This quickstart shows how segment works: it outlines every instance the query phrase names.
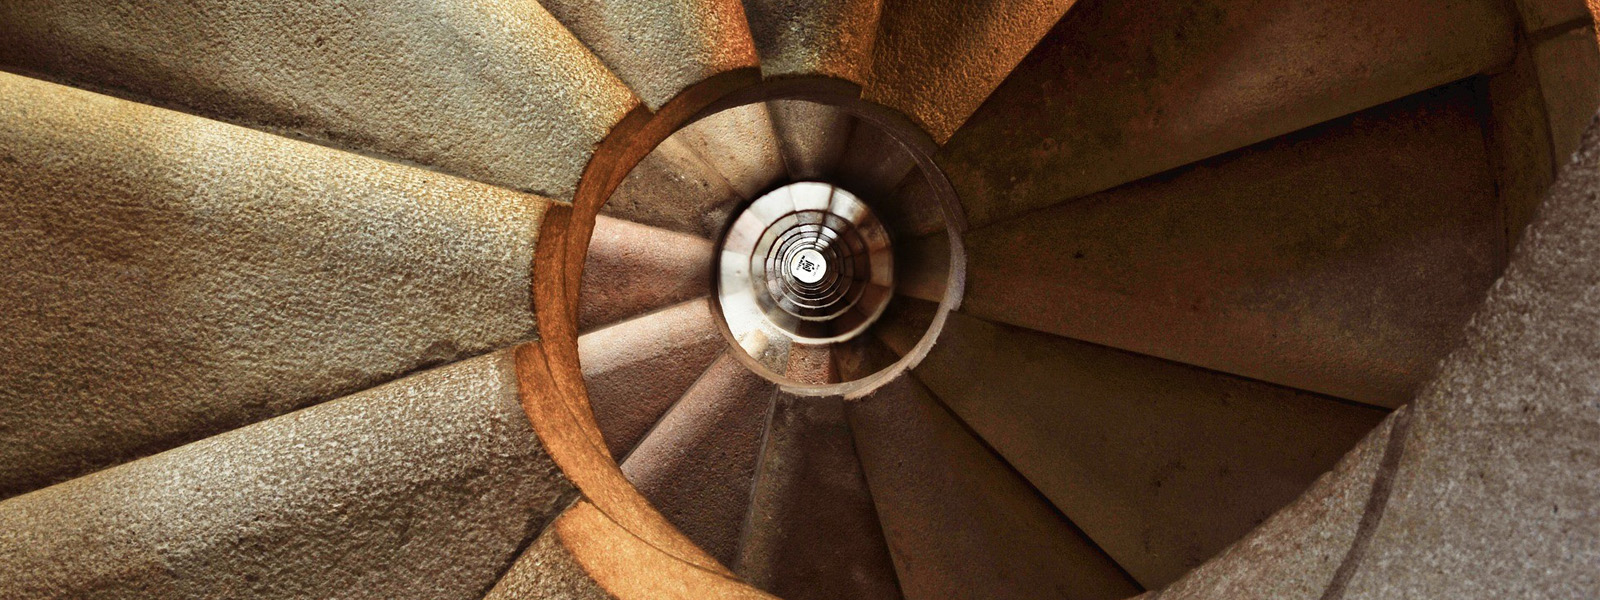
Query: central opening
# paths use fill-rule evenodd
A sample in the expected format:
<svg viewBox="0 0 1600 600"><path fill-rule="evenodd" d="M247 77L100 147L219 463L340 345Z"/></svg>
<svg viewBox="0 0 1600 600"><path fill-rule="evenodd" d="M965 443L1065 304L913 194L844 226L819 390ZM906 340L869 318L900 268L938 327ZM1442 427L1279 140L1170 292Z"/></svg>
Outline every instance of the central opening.
<svg viewBox="0 0 1600 600"><path fill-rule="evenodd" d="M821 253L811 248L804 248L797 252L791 262L789 272L794 279L806 284L814 284L822 280L827 271L827 261Z"/></svg>

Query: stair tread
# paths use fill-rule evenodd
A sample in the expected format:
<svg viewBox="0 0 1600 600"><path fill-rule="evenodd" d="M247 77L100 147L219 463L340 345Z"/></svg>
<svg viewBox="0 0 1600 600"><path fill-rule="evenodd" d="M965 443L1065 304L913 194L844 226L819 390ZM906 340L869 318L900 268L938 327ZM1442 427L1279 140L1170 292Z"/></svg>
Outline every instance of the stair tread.
<svg viewBox="0 0 1600 600"><path fill-rule="evenodd" d="M838 78L862 85L871 57L871 50L876 34L881 0L745 0L744 4L755 45L760 56L763 74L768 77L815 76Z"/></svg>
<svg viewBox="0 0 1600 600"><path fill-rule="evenodd" d="M1506 4L1495 0L1422 0L1400 4L1383 0L1187 0L1150 6L1109 0L1080 0L950 141L937 159L960 195L974 227L1109 188L1297 130L1491 69L1511 61L1513 23Z"/></svg>
<svg viewBox="0 0 1600 600"><path fill-rule="evenodd" d="M1077 530L1021 477L973 436L913 379L904 375L847 407L849 421L905 597L914 600L942 598L988 598L1121 599L1141 590L1110 559Z"/></svg>
<svg viewBox="0 0 1600 600"><path fill-rule="evenodd" d="M705 159L743 199L751 201L785 178L786 171L778 139L766 103L752 103L711 114L680 129L674 136Z"/></svg>
<svg viewBox="0 0 1600 600"><path fill-rule="evenodd" d="M776 386L751 372L729 354L724 353L622 462L622 471L652 505L691 540L724 565L732 565L737 557L738 541L746 515L764 431Z"/></svg>
<svg viewBox="0 0 1600 600"><path fill-rule="evenodd" d="M601 432L613 457L626 456L728 346L718 329L708 298L700 298L580 336L579 353L590 404Z"/></svg>
<svg viewBox="0 0 1600 600"><path fill-rule="evenodd" d="M720 172L679 138L669 137L650 152L631 170L601 209L602 214L621 219L710 239L717 239L742 199L724 178Z"/></svg>
<svg viewBox="0 0 1600 600"><path fill-rule="evenodd" d="M828 599L886 600L900 597L895 571L857 456L842 398L796 397L781 393L774 404L736 573L752 584L787 600Z"/></svg>
<svg viewBox="0 0 1600 600"><path fill-rule="evenodd" d="M798 100L776 100L767 103L784 162L790 179L798 181L811 180L824 180L834 171L847 148L854 119L837 106Z"/></svg>
<svg viewBox="0 0 1600 600"><path fill-rule="evenodd" d="M12 348L0 365L0 498L35 488L376 385L415 370L508 346L535 335L535 316L527 301L535 240L546 199L11 74L0 74L0 183L0 200L12 225L0 232L0 254L9 266L0 276L0 304L26 309L0 311Z"/></svg>
<svg viewBox="0 0 1600 600"><path fill-rule="evenodd" d="M7 597L299 597L464 599L481 597L527 539L558 513L574 491L537 443L519 402L510 352L500 352L429 371L380 387L0 502L0 595Z"/></svg>
<svg viewBox="0 0 1600 600"><path fill-rule="evenodd" d="M936 346L914 372L955 413L1148 589L1163 587L1225 548L1299 495L1382 419L1385 411L982 320L954 312L949 318Z"/></svg>
<svg viewBox="0 0 1600 600"><path fill-rule="evenodd" d="M610 217L598 215L585 260L579 304L579 330L588 331L691 299L710 295L711 289L710 276L714 245L707 239Z"/></svg>
<svg viewBox="0 0 1600 600"><path fill-rule="evenodd" d="M756 69L759 62L740 0L675 0L657 3L643 3L627 0L538 0L542 5L591 49L652 109L658 110L687 87L719 74L739 69Z"/></svg>
<svg viewBox="0 0 1600 600"><path fill-rule="evenodd" d="M315 5L279 0L243 4L222 0L146 5L137 10L96 0L22 0L0 6L0 63L103 89L113 89L214 117L424 164L477 180L569 201L595 147L639 101L590 51L536 3L414 0L371 0Z"/></svg>
<svg viewBox="0 0 1600 600"><path fill-rule="evenodd" d="M1450 349L1504 264L1506 243L1472 83L1463 82L1410 97L1155 177L968 233L966 312L984 318L1357 401L1394 407L1408 400Z"/></svg>

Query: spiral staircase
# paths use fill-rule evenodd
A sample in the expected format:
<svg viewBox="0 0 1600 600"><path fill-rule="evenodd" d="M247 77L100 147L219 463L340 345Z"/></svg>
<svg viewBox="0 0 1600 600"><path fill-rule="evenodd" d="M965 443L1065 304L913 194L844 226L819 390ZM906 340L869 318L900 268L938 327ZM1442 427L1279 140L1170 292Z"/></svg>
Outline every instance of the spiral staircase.
<svg viewBox="0 0 1600 600"><path fill-rule="evenodd" d="M0 598L1133 598L1582 598L1600 595L1600 129L1585 133L1600 101L1600 58L1592 13L1580 0L1174 0L656 0L356 0L313 4L216 0L9 0L0 9L0 326Z"/></svg>

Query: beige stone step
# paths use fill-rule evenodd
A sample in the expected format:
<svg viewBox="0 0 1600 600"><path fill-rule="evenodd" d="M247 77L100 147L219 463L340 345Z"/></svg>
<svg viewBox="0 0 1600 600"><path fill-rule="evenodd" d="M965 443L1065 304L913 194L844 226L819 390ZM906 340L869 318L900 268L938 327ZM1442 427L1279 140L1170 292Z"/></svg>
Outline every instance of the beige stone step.
<svg viewBox="0 0 1600 600"><path fill-rule="evenodd" d="M726 227L742 198L723 177L720 170L710 164L680 138L669 137L650 152L623 180L619 187L603 206L600 213L617 218L713 240L719 239L722 229Z"/></svg>
<svg viewBox="0 0 1600 600"><path fill-rule="evenodd" d="M597 219L585 263L578 310L580 329L587 331L671 305L710 294L714 245L707 239L600 215Z"/></svg>
<svg viewBox="0 0 1600 600"><path fill-rule="evenodd" d="M632 0L537 0L591 49L652 109L659 109L680 92L692 85L717 75L741 69L757 70L759 62L740 0L669 0L643 4Z"/></svg>
<svg viewBox="0 0 1600 600"><path fill-rule="evenodd" d="M845 412L845 401L837 398L800 397L780 393L774 405L735 572L752 584L788 600L889 600L900 597L896 575L858 458Z"/></svg>
<svg viewBox="0 0 1600 600"><path fill-rule="evenodd" d="M776 100L767 103L789 178L793 180L827 180L846 151L854 120L841 109L832 105L796 100Z"/></svg>
<svg viewBox="0 0 1600 600"><path fill-rule="evenodd" d="M1512 58L1514 22L1507 3L1496 0L1422 0L1400 4L1383 0L1186 0L1152 5L1104 0L1082 0L1073 8L948 144L938 160L953 181L974 226L1100 191L1502 66Z"/></svg>
<svg viewBox="0 0 1600 600"><path fill-rule="evenodd" d="M0 499L360 390L416 370L502 348L535 335L535 318L528 301L535 239L546 199L19 76L0 73L0 202L8 223L1 231L0 322L9 340L0 371Z"/></svg>
<svg viewBox="0 0 1600 600"><path fill-rule="evenodd" d="M1121 599L1134 595L1141 589L1020 476L969 432L913 379L904 376L848 407L849 422L905 598L916 600L943 598L984 598Z"/></svg>
<svg viewBox="0 0 1600 600"><path fill-rule="evenodd" d="M240 429L0 503L0 595L9 598L185 598L208 597L297 598L305 597L459 599L477 598L490 587L523 545L569 502L574 492L539 446L519 403L510 352L499 352L412 376L388 385Z"/></svg>
<svg viewBox="0 0 1600 600"><path fill-rule="evenodd" d="M562 24L533 2L446 0L370 0L314 5L276 0L244 4L222 0L130 6L93 0L19 0L0 6L0 65L39 72L90 87L111 89L203 115L420 163L473 179L569 200L596 145L638 101Z"/></svg>
<svg viewBox="0 0 1600 600"><path fill-rule="evenodd" d="M579 339L579 353L590 404L612 457L626 456L728 346L721 333L707 297L692 300L582 335Z"/></svg>
<svg viewBox="0 0 1600 600"><path fill-rule="evenodd" d="M873 49L873 60L862 97L897 110L919 123L937 143L945 143L1074 3L1074 0L882 0L879 29Z"/></svg>
<svg viewBox="0 0 1600 600"><path fill-rule="evenodd" d="M977 316L1292 387L1393 408L1408 400L1459 339L1461 330L1504 264L1507 242L1484 148L1482 123L1472 84L1464 83L1436 89L1157 176L974 231L967 236L967 293L963 310Z"/></svg>
<svg viewBox="0 0 1600 600"><path fill-rule="evenodd" d="M762 72L768 77L805 76L824 76L862 84L872 57L871 51L877 33L879 12L883 0L745 0L744 5L756 47L760 56Z"/></svg>
<svg viewBox="0 0 1600 600"><path fill-rule="evenodd" d="M1385 411L1004 325L1000 326L958 313L951 315L936 346L913 373L946 405L1147 588L1161 588L1225 548L1295 498L1381 420Z"/></svg>
<svg viewBox="0 0 1600 600"><path fill-rule="evenodd" d="M713 114L687 125L673 135L705 159L710 166L718 171L734 190L745 200L752 200L782 181L787 174L781 147L766 103L755 103L740 106Z"/></svg>
<svg viewBox="0 0 1600 600"><path fill-rule="evenodd" d="M638 489L676 528L724 565L733 565L737 557L739 539L748 510L753 479L775 386L748 370L729 354L722 354L623 462L622 471Z"/></svg>

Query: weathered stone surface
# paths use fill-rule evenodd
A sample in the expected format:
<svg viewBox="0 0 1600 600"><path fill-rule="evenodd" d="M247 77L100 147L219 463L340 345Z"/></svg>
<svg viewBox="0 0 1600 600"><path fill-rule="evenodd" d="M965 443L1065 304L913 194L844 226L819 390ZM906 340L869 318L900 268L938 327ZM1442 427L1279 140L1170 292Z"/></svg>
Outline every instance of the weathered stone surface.
<svg viewBox="0 0 1600 600"><path fill-rule="evenodd" d="M1393 407L1407 401L1456 341L1504 262L1505 243L1501 212L1489 174L1475 92L1466 84L1437 89L1166 174L968 233L967 293L963 310L977 316L1333 396Z"/></svg>
<svg viewBox="0 0 1600 600"><path fill-rule="evenodd" d="M1524 28L1530 32L1537 32L1551 28L1556 28L1578 21L1588 20L1592 24L1593 18L1585 0L1517 0L1515 3L1521 14Z"/></svg>
<svg viewBox="0 0 1600 600"><path fill-rule="evenodd" d="M602 208L602 213L621 219L710 239L719 239L721 231L728 225L734 210L742 200L718 171L679 138L669 137L650 152L624 179L617 190Z"/></svg>
<svg viewBox="0 0 1600 600"><path fill-rule="evenodd" d="M882 0L879 30L873 49L873 61L862 97L898 110L919 123L937 142L944 143L954 133L1073 4L1075 0Z"/></svg>
<svg viewBox="0 0 1600 600"><path fill-rule="evenodd" d="M740 106L710 115L679 130L673 135L704 157L709 164L720 173L733 189L745 199L750 200L767 191L786 176L786 170L774 127L765 102Z"/></svg>
<svg viewBox="0 0 1600 600"><path fill-rule="evenodd" d="M943 402L1139 582L1150 589L1167 585L1228 546L1299 495L1381 420L1383 411L1094 345L992 323L957 313L950 315L937 344L913 373Z"/></svg>
<svg viewBox="0 0 1600 600"><path fill-rule="evenodd" d="M1387 450L1394 448L1389 437L1401 412L1397 411L1351 450L1334 469L1320 477L1300 498L1285 507L1241 540L1158 594L1162 600L1319 600L1355 540Z"/></svg>
<svg viewBox="0 0 1600 600"><path fill-rule="evenodd" d="M1332 590L1330 598L1464 597L1495 598L1579 598L1600 594L1600 453L1600 328L1596 290L1600 288L1600 129L1591 125L1577 158L1565 168L1510 265L1467 331L1466 344L1445 362L1438 377L1413 404L1413 422L1393 479L1393 492L1371 533L1370 547L1350 559L1355 568L1346 588Z"/></svg>
<svg viewBox="0 0 1600 600"><path fill-rule="evenodd" d="M821 385L838 382L839 378L832 356L831 345L819 346L797 343L790 347L784 377L807 385Z"/></svg>
<svg viewBox="0 0 1600 600"><path fill-rule="evenodd" d="M1511 59L1514 27L1508 4L1495 0L1426 0L1398 3L1387 0L1190 0L1152 4L1104 0L1083 0L1073 8L950 142L938 160L956 187L974 227L1119 185L1498 67Z"/></svg>
<svg viewBox="0 0 1600 600"><path fill-rule="evenodd" d="M884 204L915 166L915 159L907 148L883 129L858 119L852 130L845 150L834 170L832 182L855 195L873 207Z"/></svg>
<svg viewBox="0 0 1600 600"><path fill-rule="evenodd" d="M793 180L824 180L831 174L845 152L853 124L853 119L837 107L819 103L794 100L778 100L767 103L789 177Z"/></svg>
<svg viewBox="0 0 1600 600"><path fill-rule="evenodd" d="M578 40L536 3L523 0L359 0L311 4L278 0L244 3L221 0L190 0L157 3L92 0L21 0L0 5L0 64L170 103L202 114L430 165L458 175L569 200L595 146L638 101Z"/></svg>
<svg viewBox="0 0 1600 600"><path fill-rule="evenodd" d="M667 0L645 3L629 0L537 0L590 48L652 109L658 109L686 88L711 76L741 68L756 68L759 62L741 3L737 0Z"/></svg>
<svg viewBox="0 0 1600 600"><path fill-rule="evenodd" d="M788 600L888 600L900 597L895 571L857 455L841 398L805 398L783 394L774 403L736 572L754 585Z"/></svg>
<svg viewBox="0 0 1600 600"><path fill-rule="evenodd" d="M728 346L718 329L708 298L700 298L583 335L579 340L579 354L591 406L612 457L625 456Z"/></svg>
<svg viewBox="0 0 1600 600"><path fill-rule="evenodd" d="M1556 164L1565 165L1578 148L1581 137L1597 107L1600 107L1600 49L1597 45L1595 31L1592 25L1562 33L1533 47L1532 52L1538 69L1540 88L1546 104L1546 111L1550 122L1551 140Z"/></svg>
<svg viewBox="0 0 1600 600"><path fill-rule="evenodd" d="M951 278L950 265L952 248L950 234L939 232L920 237L900 240L895 245L896 293L936 303L942 301L947 292Z"/></svg>
<svg viewBox="0 0 1600 600"><path fill-rule="evenodd" d="M719 358L622 463L623 473L658 510L690 539L725 566L735 563L740 535L748 510L750 494L770 405L775 391L774 385L751 372L726 352Z"/></svg>
<svg viewBox="0 0 1600 600"><path fill-rule="evenodd" d="M516 554L518 547L553 519L573 490L538 444L520 406L509 352L501 352L448 366L2 502L0 506L0 595L9 598L187 598L206 597L309 598L479 598Z"/></svg>
<svg viewBox="0 0 1600 600"><path fill-rule="evenodd" d="M1485 125L1485 140L1500 202L1503 208L1507 253L1517 244L1555 177L1556 161L1554 156L1544 98L1539 85L1537 68L1531 49L1524 46L1504 71L1485 78L1482 85L1489 112Z"/></svg>
<svg viewBox="0 0 1600 600"><path fill-rule="evenodd" d="M614 598L598 585L561 541L553 528L546 530L527 548L506 573L485 596L483 600L610 600Z"/></svg>
<svg viewBox="0 0 1600 600"><path fill-rule="evenodd" d="M14 75L0 74L0 201L6 225L0 229L0 324L9 339L0 359L0 499L373 386L412 371L507 346L535 335L535 318L528 300L530 263L545 199Z"/></svg>
<svg viewBox="0 0 1600 600"><path fill-rule="evenodd" d="M597 219L585 263L579 309L579 325L584 331L607 325L663 307L708 295L711 291L713 244L706 239L600 215Z"/></svg>
<svg viewBox="0 0 1600 600"><path fill-rule="evenodd" d="M815 75L839 78L862 84L871 58L871 49L877 32L879 12L883 0L745 0L744 4L764 76L773 77Z"/></svg>
<svg viewBox="0 0 1600 600"><path fill-rule="evenodd" d="M1140 589L1104 554L1047 503L1026 481L971 435L911 378L905 375L846 408L849 421L905 597L910 598L986 598L1121 599L1137 593Z"/></svg>

